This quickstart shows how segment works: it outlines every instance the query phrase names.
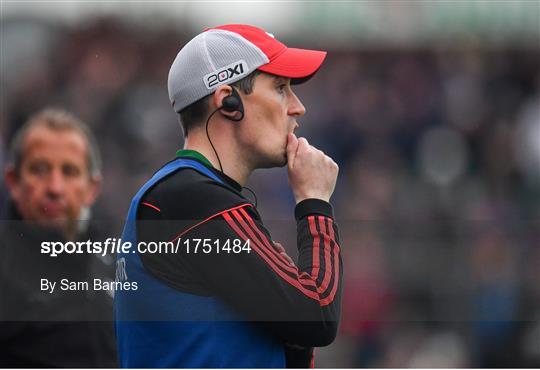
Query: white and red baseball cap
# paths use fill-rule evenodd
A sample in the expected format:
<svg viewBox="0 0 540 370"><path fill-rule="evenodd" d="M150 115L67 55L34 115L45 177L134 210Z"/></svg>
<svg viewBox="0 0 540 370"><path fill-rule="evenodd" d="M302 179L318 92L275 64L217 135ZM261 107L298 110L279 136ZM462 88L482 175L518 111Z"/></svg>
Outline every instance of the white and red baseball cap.
<svg viewBox="0 0 540 370"><path fill-rule="evenodd" d="M257 69L272 74L290 78L292 84L305 82L317 72L326 56L326 52L322 51L291 48L276 40L272 34L254 26L238 24L230 24L207 29L187 43L180 51L173 62L168 75L168 85L169 97L175 111L179 112L189 105L214 92L220 85L233 83L243 78Z"/></svg>

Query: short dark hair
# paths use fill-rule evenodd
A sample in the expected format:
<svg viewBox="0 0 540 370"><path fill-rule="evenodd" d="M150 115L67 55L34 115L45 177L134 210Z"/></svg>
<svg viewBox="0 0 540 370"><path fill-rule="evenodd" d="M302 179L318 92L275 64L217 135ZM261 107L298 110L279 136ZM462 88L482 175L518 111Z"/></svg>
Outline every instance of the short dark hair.
<svg viewBox="0 0 540 370"><path fill-rule="evenodd" d="M211 94L195 102L185 108L179 112L181 124L184 132L184 136L187 137L189 130L198 125L201 125L206 118L208 112L210 97L213 95ZM230 85L240 90L245 94L251 94L253 90L256 77L263 72L256 70L242 79L231 84Z"/></svg>
<svg viewBox="0 0 540 370"><path fill-rule="evenodd" d="M72 114L65 110L56 108L47 108L30 117L22 127L16 133L10 147L10 161L14 168L16 173L19 174L24 157L24 146L26 138L31 130L37 127L44 127L53 130L61 131L62 130L72 130L77 132L85 139L87 146L87 161L89 173L91 177L101 176L101 158L97 142L89 127L79 119Z"/></svg>

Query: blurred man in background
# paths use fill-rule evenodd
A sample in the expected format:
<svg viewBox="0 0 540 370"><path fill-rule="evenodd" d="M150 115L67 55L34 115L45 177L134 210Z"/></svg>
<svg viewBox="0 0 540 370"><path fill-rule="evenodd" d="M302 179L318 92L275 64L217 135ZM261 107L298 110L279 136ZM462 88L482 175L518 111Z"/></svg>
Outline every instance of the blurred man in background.
<svg viewBox="0 0 540 370"><path fill-rule="evenodd" d="M116 356L113 343L114 334L110 320L112 313L112 298L107 292L91 291L64 292L59 289L52 293L41 291L40 280L59 281L64 278L73 281L86 281L92 277L105 275L106 265L92 255L78 254L53 257L40 253L41 241L75 241L96 238L99 233L89 224L90 209L97 197L101 182L100 156L95 140L86 125L64 110L47 109L31 117L15 136L11 148L11 157L5 173L5 181L10 195L3 219L7 220L0 228L0 250L1 256L0 285L2 292L0 343L0 365L22 367L116 367Z"/></svg>

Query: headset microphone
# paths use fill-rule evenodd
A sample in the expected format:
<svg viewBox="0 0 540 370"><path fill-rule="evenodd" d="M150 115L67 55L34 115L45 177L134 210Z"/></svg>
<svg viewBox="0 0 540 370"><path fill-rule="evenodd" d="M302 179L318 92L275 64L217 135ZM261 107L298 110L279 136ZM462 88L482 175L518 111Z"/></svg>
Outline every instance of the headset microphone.
<svg viewBox="0 0 540 370"><path fill-rule="evenodd" d="M226 115L224 116L228 119L237 122L242 120L244 116L244 109L242 101L236 89L232 86L232 93L228 96L223 99L221 108L227 112L237 112L240 114L232 118Z"/></svg>

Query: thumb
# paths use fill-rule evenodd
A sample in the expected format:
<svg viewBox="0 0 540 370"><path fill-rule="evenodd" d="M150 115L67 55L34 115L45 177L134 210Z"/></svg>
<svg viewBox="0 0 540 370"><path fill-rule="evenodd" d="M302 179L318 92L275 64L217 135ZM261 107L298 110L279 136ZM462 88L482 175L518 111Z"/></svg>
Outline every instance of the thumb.
<svg viewBox="0 0 540 370"><path fill-rule="evenodd" d="M289 133L287 137L287 157L288 167L291 168L294 166L294 162L299 144L299 142L295 134L293 133Z"/></svg>

